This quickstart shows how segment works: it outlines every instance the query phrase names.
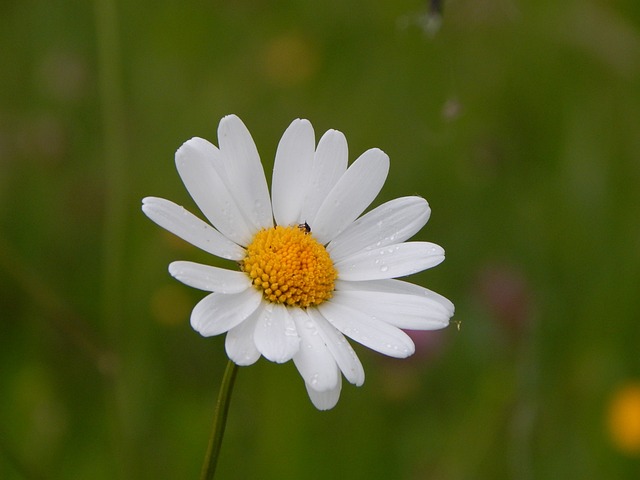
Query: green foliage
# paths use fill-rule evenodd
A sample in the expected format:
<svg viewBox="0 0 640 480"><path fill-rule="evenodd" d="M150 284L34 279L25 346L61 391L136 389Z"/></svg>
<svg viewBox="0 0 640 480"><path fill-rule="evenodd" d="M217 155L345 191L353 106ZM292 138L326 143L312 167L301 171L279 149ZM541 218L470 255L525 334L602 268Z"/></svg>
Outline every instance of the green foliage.
<svg viewBox="0 0 640 480"><path fill-rule="evenodd" d="M377 202L417 193L430 201L433 218L418 236L444 246L447 262L414 278L455 302L457 326L425 338L414 359L390 360L358 347L368 378L361 389L344 383L340 404L330 412L315 411L293 366L261 362L239 371L218 470L219 479L477 479L638 478L638 455L620 453L607 430L608 405L618 386L640 379L640 222L640 3L629 1L514 2L509 0L446 1L440 30L425 32L425 2L292 1L268 2L118 2L111 18L108 0L94 2L28 0L0 4L0 401L0 479L154 479L197 478L204 457L216 395L226 362L223 338L202 338L188 326L189 310L203 294L171 280L166 266L174 259L217 262L160 230L140 212L140 199L148 195L167 197L197 212L175 171L172 154L185 140L197 135L216 142L216 124L224 114L238 113L253 134L269 175L277 142L290 121L299 116L312 121L318 137L330 127L346 133L352 160L369 147L380 147L391 156L391 174Z"/></svg>

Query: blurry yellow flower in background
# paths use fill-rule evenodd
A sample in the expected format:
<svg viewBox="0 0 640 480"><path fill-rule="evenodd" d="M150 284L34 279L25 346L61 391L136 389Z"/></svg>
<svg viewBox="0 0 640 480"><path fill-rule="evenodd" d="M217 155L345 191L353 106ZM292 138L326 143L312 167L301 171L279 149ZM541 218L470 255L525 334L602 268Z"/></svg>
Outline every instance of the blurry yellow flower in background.
<svg viewBox="0 0 640 480"><path fill-rule="evenodd" d="M273 84L285 87L295 86L308 80L315 74L319 66L319 56L316 48L308 37L296 32L291 32L274 38L267 42L262 53L261 63L264 76Z"/></svg>
<svg viewBox="0 0 640 480"><path fill-rule="evenodd" d="M153 318L161 324L169 326L176 325L183 323L188 316L191 309L191 299L185 290L174 284L168 284L160 287L154 292L150 300L150 310Z"/></svg>
<svg viewBox="0 0 640 480"><path fill-rule="evenodd" d="M636 381L625 384L615 391L609 405L607 422L610 436L615 446L620 450L628 454L632 454L636 455L640 454L640 381Z"/></svg>

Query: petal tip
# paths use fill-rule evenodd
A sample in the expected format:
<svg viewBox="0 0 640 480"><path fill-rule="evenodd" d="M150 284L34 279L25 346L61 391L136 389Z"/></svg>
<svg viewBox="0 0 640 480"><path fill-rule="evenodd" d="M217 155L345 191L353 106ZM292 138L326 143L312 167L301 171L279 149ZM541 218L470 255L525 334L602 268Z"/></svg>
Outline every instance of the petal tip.
<svg viewBox="0 0 640 480"><path fill-rule="evenodd" d="M388 154L379 148L375 147L368 150L368 152L372 152L369 154L373 154L377 156L377 158L388 163L390 158Z"/></svg>
<svg viewBox="0 0 640 480"><path fill-rule="evenodd" d="M334 389L326 390L321 392L314 390L312 386L305 382L305 385L310 399L313 404L318 410L323 411L329 410L335 407L339 399L341 390L341 381Z"/></svg>
<svg viewBox="0 0 640 480"><path fill-rule="evenodd" d="M237 115L233 114L228 114L221 119L219 123L218 130L218 137L223 136L227 134L227 128L235 128L240 127L245 131L246 127L244 123Z"/></svg>

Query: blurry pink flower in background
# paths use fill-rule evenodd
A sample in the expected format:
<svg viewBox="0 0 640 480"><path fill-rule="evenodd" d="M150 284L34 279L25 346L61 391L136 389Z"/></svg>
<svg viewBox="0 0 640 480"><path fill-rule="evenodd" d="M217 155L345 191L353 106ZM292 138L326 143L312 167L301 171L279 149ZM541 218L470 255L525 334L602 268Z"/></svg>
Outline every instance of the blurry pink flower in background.
<svg viewBox="0 0 640 480"><path fill-rule="evenodd" d="M476 293L482 306L486 309L487 313L497 321L499 325L511 335L518 336L527 326L530 321L532 302L532 295L531 288L524 273L516 266L496 263L488 265L481 269L477 276L475 287Z"/></svg>

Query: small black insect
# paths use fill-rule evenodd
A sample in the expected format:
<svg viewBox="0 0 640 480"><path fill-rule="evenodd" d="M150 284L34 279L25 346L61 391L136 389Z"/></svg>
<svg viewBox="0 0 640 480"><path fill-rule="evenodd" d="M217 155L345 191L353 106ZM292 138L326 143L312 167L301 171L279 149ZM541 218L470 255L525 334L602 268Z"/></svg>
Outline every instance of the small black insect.
<svg viewBox="0 0 640 480"><path fill-rule="evenodd" d="M298 228L306 234L312 233L311 232L311 228L307 222L305 222L303 223L298 225Z"/></svg>

